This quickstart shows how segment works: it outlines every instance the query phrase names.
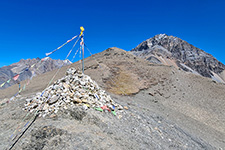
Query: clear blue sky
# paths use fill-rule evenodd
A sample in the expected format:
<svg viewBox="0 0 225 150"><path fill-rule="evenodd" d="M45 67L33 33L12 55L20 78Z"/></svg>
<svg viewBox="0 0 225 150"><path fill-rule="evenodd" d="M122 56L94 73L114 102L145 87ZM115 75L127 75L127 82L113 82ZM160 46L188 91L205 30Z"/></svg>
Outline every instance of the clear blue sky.
<svg viewBox="0 0 225 150"><path fill-rule="evenodd" d="M134 1L130 0L125 1L121 0L82 0L78 1L74 0L5 0L0 2L0 49L1 53L0 66L7 65L17 62L21 59L34 58L38 57L43 58L45 53L53 50L75 35L79 34L79 27L84 25L85 31L85 41L92 53L98 53L110 47L118 47L129 51L143 41L157 34L164 33L178 37L211 54L225 64L225 0L138 0ZM65 59L66 55L72 46L72 42L65 47L50 56L55 59Z"/></svg>

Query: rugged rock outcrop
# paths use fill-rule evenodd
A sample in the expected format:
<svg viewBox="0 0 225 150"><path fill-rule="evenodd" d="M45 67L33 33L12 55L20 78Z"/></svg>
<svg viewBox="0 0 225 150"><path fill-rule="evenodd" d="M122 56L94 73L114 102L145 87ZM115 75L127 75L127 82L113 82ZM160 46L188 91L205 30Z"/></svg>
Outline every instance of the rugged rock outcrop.
<svg viewBox="0 0 225 150"><path fill-rule="evenodd" d="M189 72L197 73L205 77L213 78L214 79L218 81L225 81L225 79L220 75L225 69L225 65L220 62L215 58L211 55L196 47L179 38L173 36L169 36L165 34L160 34L158 35L157 35L152 38L148 39L140 44L135 48L131 50L132 53L136 55L146 59L153 63L162 64L166 64L175 66Z"/></svg>
<svg viewBox="0 0 225 150"><path fill-rule="evenodd" d="M0 68L0 84L1 84L10 79L17 74L20 74L18 81L22 81L34 76L45 73L46 72L51 71L65 65L71 64L71 62L67 61L60 60L56 60L49 58L43 61L39 61L42 59L38 58L33 58L35 59L28 59L26 60L22 59L18 62L10 65L9 66L5 66ZM8 83L7 83L2 87L0 87L0 89L3 89L15 84L16 82L12 80ZM33 67L28 70L25 70L28 68L33 65L35 66ZM34 65L35 64L37 65Z"/></svg>

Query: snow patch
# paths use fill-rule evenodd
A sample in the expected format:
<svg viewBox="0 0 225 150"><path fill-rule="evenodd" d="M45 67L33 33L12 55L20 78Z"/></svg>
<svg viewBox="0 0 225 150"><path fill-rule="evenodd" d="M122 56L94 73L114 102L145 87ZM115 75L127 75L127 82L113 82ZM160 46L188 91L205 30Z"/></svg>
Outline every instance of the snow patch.
<svg viewBox="0 0 225 150"><path fill-rule="evenodd" d="M198 72L192 69L186 65L182 63L179 64L191 71L193 74L200 75Z"/></svg>
<svg viewBox="0 0 225 150"><path fill-rule="evenodd" d="M220 83L225 83L224 81L220 76L213 72L210 72L214 75L210 77L212 78L212 79Z"/></svg>
<svg viewBox="0 0 225 150"><path fill-rule="evenodd" d="M165 36L167 35L165 34L159 34L158 38L159 40Z"/></svg>
<svg viewBox="0 0 225 150"><path fill-rule="evenodd" d="M69 60L67 59L63 61L65 65L66 64L71 64L73 63Z"/></svg>

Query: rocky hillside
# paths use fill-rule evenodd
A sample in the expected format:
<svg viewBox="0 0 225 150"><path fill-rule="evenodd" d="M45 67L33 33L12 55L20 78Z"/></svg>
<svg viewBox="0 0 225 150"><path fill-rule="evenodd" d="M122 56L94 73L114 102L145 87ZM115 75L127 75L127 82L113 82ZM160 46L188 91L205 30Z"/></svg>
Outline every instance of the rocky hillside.
<svg viewBox="0 0 225 150"><path fill-rule="evenodd" d="M202 75L202 76L211 78L219 82L224 82L225 80L225 65L220 62L215 58L211 55L196 47L179 38L173 36L169 36L165 34L161 34L157 35L152 38L148 39L140 44L135 48L130 51L137 56L139 56L148 60L153 63L169 65L172 65L185 71L191 72Z"/></svg>
<svg viewBox="0 0 225 150"><path fill-rule="evenodd" d="M39 58L35 58L33 59L29 59L25 60L23 59L16 63L6 66L0 68L0 84L1 84L10 79L17 74L20 74L18 81L22 81L34 76L45 73L46 72L51 71L60 67L63 65L67 65L71 63L69 61L65 61L65 64L63 60L54 60L50 58L46 59L48 60L41 61L41 59ZM8 87L16 83L16 82L12 80L8 83L7 83L2 87L0 87L0 89L3 89ZM36 64L36 65L28 70L25 70L34 64Z"/></svg>
<svg viewBox="0 0 225 150"><path fill-rule="evenodd" d="M0 141L0 149L9 148L16 140L12 139L11 136L17 128L22 131L26 124L34 115L36 107L45 100L47 103L43 105L42 115L47 114L45 117L38 117L26 132L19 140L12 149L20 149L28 150L37 149L66 149L142 149L157 149L168 150L173 149L178 150L197 149L202 150L221 149L225 147L225 132L224 97L225 85L204 77L180 70L172 66L167 66L159 64L153 64L146 60L137 57L129 52L116 48L109 48L109 49L85 59L85 78L79 78L81 75L79 70L80 66L78 62L62 68L57 75L52 85L46 87L56 71L51 71L34 77L31 82L27 87L16 99L6 103L17 91L18 87L14 85L6 89L0 90ZM113 106L108 105L111 112L108 110L100 111L95 109L96 104L107 104L107 100L104 95L110 95L113 102L119 106L123 106L124 109L119 113L119 109L115 109L116 115L112 114ZM68 74L68 67L76 68L77 73ZM42 98L36 99L45 89L49 94ZM95 96L95 91L99 96L103 95L102 100L97 100ZM24 109L30 110L29 115ZM87 102L90 108L87 109ZM23 80L21 84L26 83ZM80 82L76 82L77 78ZM77 89L76 93L73 89ZM105 94L101 89L105 90ZM51 99L46 100L47 97Z"/></svg>

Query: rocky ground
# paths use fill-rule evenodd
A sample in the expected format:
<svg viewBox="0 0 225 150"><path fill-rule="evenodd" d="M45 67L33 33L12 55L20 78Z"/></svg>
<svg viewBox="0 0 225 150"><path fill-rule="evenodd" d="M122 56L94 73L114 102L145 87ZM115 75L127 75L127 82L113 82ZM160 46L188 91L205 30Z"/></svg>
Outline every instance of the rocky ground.
<svg viewBox="0 0 225 150"><path fill-rule="evenodd" d="M37 118L37 119L34 123L15 146L14 149L23 149L27 150L36 149L108 149L216 149L216 148L200 138L189 133L181 128L176 124L159 115L147 107L147 108L140 106L139 102L134 102L126 97L113 97L117 102L129 107L130 108L119 116L115 116L108 112L100 112L93 109L85 110L78 108L71 108L58 113L56 117ZM22 97L16 102L11 103L11 105L5 106L1 109L2 114L1 121L1 149L7 148L9 138L15 128L13 128L17 123L21 121L26 114L22 109L24 106L24 101L26 97ZM154 105L154 100L150 98L150 104ZM28 119L27 119L22 123L26 123ZM32 117L31 113L28 118ZM10 118L6 117L10 116Z"/></svg>
<svg viewBox="0 0 225 150"><path fill-rule="evenodd" d="M60 110L56 115L37 118L33 124L20 139L12 149L211 149L225 149L225 119L224 111L225 107L224 96L225 85L221 83L217 83L210 79L184 72L173 67L160 65L154 65L144 60L137 58L125 51L116 48L112 48L90 57L85 60L85 74L88 74L101 88L105 89L114 101L119 104L128 108L116 116L109 112L101 112L91 108L86 110L79 106ZM10 137L18 126L18 122L23 127L29 119L33 117L34 112L30 113L22 123L21 122L27 114L23 109L27 99L33 98L36 93L43 91L46 87L49 81L56 71L54 71L35 77L31 82L26 91L22 92L20 97L8 104L2 104L16 92L18 87L14 86L0 91L1 104L0 109L1 119L0 124L1 128L0 137L1 142L0 149L10 148ZM68 67L64 67L59 72L54 81L63 77ZM75 62L72 67L79 68L80 64Z"/></svg>

